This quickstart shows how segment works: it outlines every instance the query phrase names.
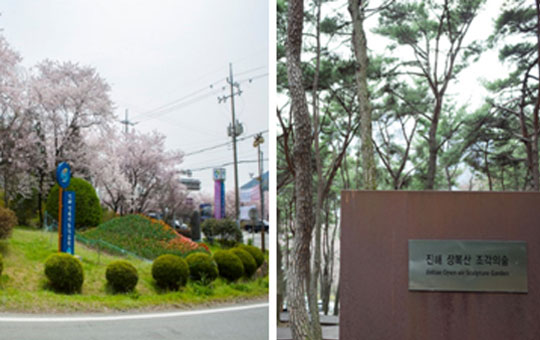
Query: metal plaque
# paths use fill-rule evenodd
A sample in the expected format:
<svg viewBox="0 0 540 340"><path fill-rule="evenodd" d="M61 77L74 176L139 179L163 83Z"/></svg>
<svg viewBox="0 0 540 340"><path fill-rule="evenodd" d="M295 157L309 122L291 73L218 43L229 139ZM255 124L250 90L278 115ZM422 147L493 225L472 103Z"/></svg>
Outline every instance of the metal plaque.
<svg viewBox="0 0 540 340"><path fill-rule="evenodd" d="M468 240L408 240L409 258L409 290L450 291L512 292L527 293L527 243L522 241L490 241Z"/></svg>

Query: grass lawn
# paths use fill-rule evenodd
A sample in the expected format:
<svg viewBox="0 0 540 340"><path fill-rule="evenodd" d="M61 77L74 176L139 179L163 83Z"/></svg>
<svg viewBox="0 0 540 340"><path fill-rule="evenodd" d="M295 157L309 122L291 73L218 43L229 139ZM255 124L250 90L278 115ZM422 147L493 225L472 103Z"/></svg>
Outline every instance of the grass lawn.
<svg viewBox="0 0 540 340"><path fill-rule="evenodd" d="M13 232L11 238L0 242L0 251L4 257L4 270L0 279L0 311L8 311L38 313L69 312L93 312L139 310L159 310L177 308L187 308L197 305L206 305L243 300L266 299L268 295L268 276L247 281L241 281L230 284L221 279L215 280L209 287L190 282L178 292L162 292L155 286L151 273L151 263L133 258L126 258L138 269L139 279L135 293L115 295L111 294L106 287L105 270L108 263L121 258L97 252L79 243L76 244L75 253L80 256L83 264L85 278L81 294L66 295L55 293L45 288L47 280L44 274L44 262L48 255L57 251L57 234L18 227Z"/></svg>

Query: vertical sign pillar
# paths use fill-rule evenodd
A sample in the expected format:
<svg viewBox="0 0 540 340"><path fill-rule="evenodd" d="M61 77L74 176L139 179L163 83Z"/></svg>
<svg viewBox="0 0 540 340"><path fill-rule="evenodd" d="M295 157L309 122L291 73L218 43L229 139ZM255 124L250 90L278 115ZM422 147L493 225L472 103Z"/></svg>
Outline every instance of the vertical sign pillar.
<svg viewBox="0 0 540 340"><path fill-rule="evenodd" d="M216 219L220 219L221 217L221 181L217 180L214 180L214 218Z"/></svg>
<svg viewBox="0 0 540 340"><path fill-rule="evenodd" d="M59 252L66 252L74 254L74 248L75 230L74 226L75 218L75 192L65 190L69 185L71 177L71 171L69 165L63 162L58 165L56 172L56 177L59 187L59 198L58 203L59 207L58 222L59 244Z"/></svg>
<svg viewBox="0 0 540 340"><path fill-rule="evenodd" d="M75 228L74 229L75 213L75 191L64 191L63 199L62 222L62 252L71 253L73 256L74 252Z"/></svg>
<svg viewBox="0 0 540 340"><path fill-rule="evenodd" d="M225 218L225 189L224 185L225 177L225 168L216 168L213 170L214 188L214 218L219 219Z"/></svg>

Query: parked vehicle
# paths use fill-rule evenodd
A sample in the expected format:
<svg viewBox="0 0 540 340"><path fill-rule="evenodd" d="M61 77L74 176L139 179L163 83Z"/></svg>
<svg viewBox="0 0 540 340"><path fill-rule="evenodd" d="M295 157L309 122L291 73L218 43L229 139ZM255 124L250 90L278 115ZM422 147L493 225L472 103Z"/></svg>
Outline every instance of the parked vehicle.
<svg viewBox="0 0 540 340"><path fill-rule="evenodd" d="M247 221L244 225L244 229L248 232L257 232L255 233L261 232L261 231L264 225L264 231L267 232L269 231L269 225L268 221L263 220L262 222L262 224L260 220L254 225L251 221Z"/></svg>
<svg viewBox="0 0 540 340"><path fill-rule="evenodd" d="M154 212L150 212L146 215L149 217L155 219L160 220L162 219L162 215L160 213Z"/></svg>
<svg viewBox="0 0 540 340"><path fill-rule="evenodd" d="M184 223L180 220L175 220L174 223L174 228L179 231L184 230L186 231L190 229L189 228L188 225Z"/></svg>
<svg viewBox="0 0 540 340"><path fill-rule="evenodd" d="M210 218L214 218L213 214L212 205L208 203L202 203L204 204L200 204L199 208L200 212L200 219L201 225L206 219Z"/></svg>

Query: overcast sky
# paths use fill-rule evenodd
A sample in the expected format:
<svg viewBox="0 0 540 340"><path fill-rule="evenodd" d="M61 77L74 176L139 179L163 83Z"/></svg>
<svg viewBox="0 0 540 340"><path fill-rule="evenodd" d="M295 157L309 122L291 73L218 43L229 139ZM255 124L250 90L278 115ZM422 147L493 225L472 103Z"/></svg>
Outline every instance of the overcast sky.
<svg viewBox="0 0 540 340"><path fill-rule="evenodd" d="M129 120L139 123L133 128L142 131L158 130L167 136L166 147L189 153L231 141L225 130L231 120L230 101L219 104L217 97L230 93L226 81L229 71L229 62L233 63L234 77L240 84L242 95L236 98L236 116L244 125L244 137L268 129L268 1L238 0L172 1L96 0L92 1L72 0L33 1L29 0L3 0L0 5L0 28L13 49L21 53L24 67L30 67L44 59L76 62L95 67L99 73L112 87L111 96L116 106L115 111L119 120L124 119L124 110L129 109ZM184 158L183 169L209 168L232 162L232 146L224 146ZM253 161L258 157L251 137L238 143L239 161ZM204 190L213 193L211 169L193 171L193 177L202 180ZM257 163L244 163L239 165L240 185L250 180L250 173L257 173ZM233 167L227 164L226 190L234 189ZM264 153L267 159L268 136L266 132L265 136ZM167 105L163 110L154 110ZM119 122L118 129L124 128ZM268 161L263 164L268 169Z"/></svg>
<svg viewBox="0 0 540 340"><path fill-rule="evenodd" d="M456 80L450 83L445 99L446 104L452 101L460 105L468 105L468 112L473 112L485 103L485 97L489 94L482 84L486 80L492 81L508 75L507 65L502 65L498 58L498 48L484 51L476 63L472 63L469 67L460 72ZM490 0L485 3L473 21L463 44L467 44L475 40L484 41L494 32L494 21L501 13L503 0ZM378 15L373 15L365 21L368 48L371 55L381 55L391 53L398 55L403 61L415 59L409 46L399 48L393 52L389 52L387 47L392 41L372 32L378 26ZM342 0L326 3L323 7L323 16L333 16L340 12L345 20L350 21L350 16L347 9L347 1ZM343 44L341 40L333 37L328 49L346 57L352 55L351 44ZM465 171L458 180L461 184L468 183L471 175L469 171ZM284 95L280 95L277 102L281 105L288 102L288 98ZM382 1L371 1L370 5L375 8L380 5ZM301 58L306 61L313 56L305 52ZM305 39L303 44L313 44L313 39ZM358 139L353 142L351 150L357 147ZM329 42L325 40L321 43L325 46ZM396 135L399 139L401 135L399 131Z"/></svg>

